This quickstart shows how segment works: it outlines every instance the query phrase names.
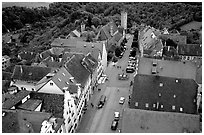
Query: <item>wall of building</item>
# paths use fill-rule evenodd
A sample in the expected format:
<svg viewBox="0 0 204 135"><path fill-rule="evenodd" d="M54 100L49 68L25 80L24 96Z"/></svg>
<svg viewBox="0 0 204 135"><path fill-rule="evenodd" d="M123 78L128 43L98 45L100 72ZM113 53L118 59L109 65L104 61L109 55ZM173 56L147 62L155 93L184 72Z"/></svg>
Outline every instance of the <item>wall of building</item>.
<svg viewBox="0 0 204 135"><path fill-rule="evenodd" d="M64 94L62 90L55 84L56 83L51 80L45 84L42 88L40 88L38 92L46 93L57 94Z"/></svg>

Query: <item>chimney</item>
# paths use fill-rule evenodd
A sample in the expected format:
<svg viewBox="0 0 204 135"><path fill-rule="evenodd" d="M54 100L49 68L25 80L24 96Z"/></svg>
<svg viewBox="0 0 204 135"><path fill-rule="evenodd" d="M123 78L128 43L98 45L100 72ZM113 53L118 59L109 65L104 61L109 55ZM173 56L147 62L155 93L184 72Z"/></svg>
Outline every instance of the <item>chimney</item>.
<svg viewBox="0 0 204 135"><path fill-rule="evenodd" d="M157 102L156 110L157 109L159 109L159 102Z"/></svg>
<svg viewBox="0 0 204 135"><path fill-rule="evenodd" d="M59 58L59 62L63 61L62 60L62 58Z"/></svg>
<svg viewBox="0 0 204 135"><path fill-rule="evenodd" d="M82 21L81 26L81 32L82 34L85 30L85 25Z"/></svg>

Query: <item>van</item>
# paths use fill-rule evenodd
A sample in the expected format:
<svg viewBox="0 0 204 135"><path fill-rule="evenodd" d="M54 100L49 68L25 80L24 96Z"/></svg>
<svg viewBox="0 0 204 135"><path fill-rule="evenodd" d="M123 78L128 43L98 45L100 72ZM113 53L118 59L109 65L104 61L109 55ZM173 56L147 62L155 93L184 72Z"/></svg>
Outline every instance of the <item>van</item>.
<svg viewBox="0 0 204 135"><path fill-rule="evenodd" d="M102 95L99 100L98 107L98 108L102 108L105 103L106 100L106 96Z"/></svg>

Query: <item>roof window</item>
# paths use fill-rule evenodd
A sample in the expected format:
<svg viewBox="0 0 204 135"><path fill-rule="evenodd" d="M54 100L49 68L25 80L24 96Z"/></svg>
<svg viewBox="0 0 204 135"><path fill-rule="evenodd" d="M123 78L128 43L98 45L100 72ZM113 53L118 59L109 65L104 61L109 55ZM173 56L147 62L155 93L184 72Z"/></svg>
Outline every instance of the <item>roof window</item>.
<svg viewBox="0 0 204 135"><path fill-rule="evenodd" d="M159 86L162 87L163 87L163 83L160 82Z"/></svg>
<svg viewBox="0 0 204 135"><path fill-rule="evenodd" d="M161 105L161 108L163 108L163 105Z"/></svg>
<svg viewBox="0 0 204 135"><path fill-rule="evenodd" d="M58 79L61 83L61 79L59 78Z"/></svg>
<svg viewBox="0 0 204 135"><path fill-rule="evenodd" d="M175 110L175 106L173 104L172 109L173 110Z"/></svg>
<svg viewBox="0 0 204 135"><path fill-rule="evenodd" d="M180 112L183 112L183 108L181 106L180 108Z"/></svg>
<svg viewBox="0 0 204 135"><path fill-rule="evenodd" d="M149 106L148 102L147 104L146 102L145 107L148 108Z"/></svg>
<svg viewBox="0 0 204 135"><path fill-rule="evenodd" d="M135 102L135 106L138 107L138 102Z"/></svg>

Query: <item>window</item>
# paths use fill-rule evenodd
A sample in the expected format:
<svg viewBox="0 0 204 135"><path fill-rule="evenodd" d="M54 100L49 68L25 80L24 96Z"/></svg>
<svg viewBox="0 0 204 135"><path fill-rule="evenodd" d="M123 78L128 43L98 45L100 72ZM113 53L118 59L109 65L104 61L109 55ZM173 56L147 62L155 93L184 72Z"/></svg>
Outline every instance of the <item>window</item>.
<svg viewBox="0 0 204 135"><path fill-rule="evenodd" d="M62 73L63 76L65 76L65 73Z"/></svg>
<svg viewBox="0 0 204 135"><path fill-rule="evenodd" d="M61 79L59 78L58 79L61 83Z"/></svg>
<svg viewBox="0 0 204 135"><path fill-rule="evenodd" d="M157 107L156 106L156 104L153 104L153 108Z"/></svg>
<svg viewBox="0 0 204 135"><path fill-rule="evenodd" d="M161 108L163 108L163 105L161 105Z"/></svg>
<svg viewBox="0 0 204 135"><path fill-rule="evenodd" d="M147 104L146 102L145 107L148 108L149 106L148 102Z"/></svg>
<svg viewBox="0 0 204 135"><path fill-rule="evenodd" d="M183 108L180 108L180 112L183 112Z"/></svg>
<svg viewBox="0 0 204 135"><path fill-rule="evenodd" d="M50 86L53 86L53 83L50 83Z"/></svg>

